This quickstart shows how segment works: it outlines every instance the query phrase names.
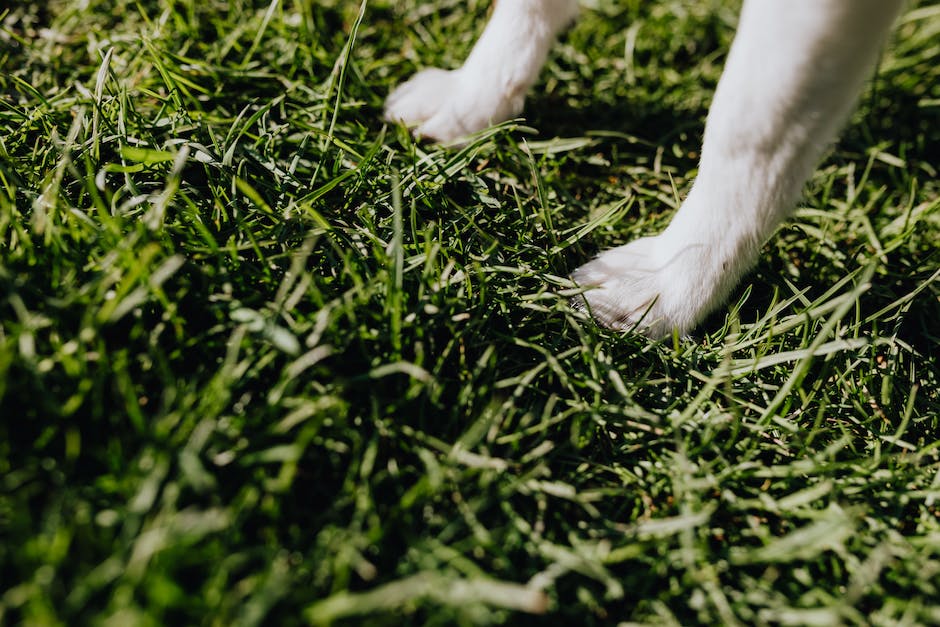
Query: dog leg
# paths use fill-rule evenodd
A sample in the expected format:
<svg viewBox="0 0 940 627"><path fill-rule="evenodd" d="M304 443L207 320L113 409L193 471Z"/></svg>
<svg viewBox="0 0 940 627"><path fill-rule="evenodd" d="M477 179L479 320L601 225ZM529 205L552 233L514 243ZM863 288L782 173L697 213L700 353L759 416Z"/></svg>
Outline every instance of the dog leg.
<svg viewBox="0 0 940 627"><path fill-rule="evenodd" d="M686 200L663 233L605 252L573 273L573 279L582 286L594 286L583 295L595 319L608 327L626 329L636 327L652 337L662 337L677 329L681 335L691 330L711 310L723 301L756 259L761 246L791 210L817 162L846 119L900 9L903 0L745 0L739 27L708 116L698 175Z"/></svg>
<svg viewBox="0 0 940 627"><path fill-rule="evenodd" d="M496 3L491 19L462 67L452 72L434 68L420 72L392 92L386 101L385 118L390 121L403 122L414 129L417 135L435 140L448 141L460 138L516 116L522 111L526 93L535 81L558 32L573 20L577 12L577 0L502 0Z"/></svg>

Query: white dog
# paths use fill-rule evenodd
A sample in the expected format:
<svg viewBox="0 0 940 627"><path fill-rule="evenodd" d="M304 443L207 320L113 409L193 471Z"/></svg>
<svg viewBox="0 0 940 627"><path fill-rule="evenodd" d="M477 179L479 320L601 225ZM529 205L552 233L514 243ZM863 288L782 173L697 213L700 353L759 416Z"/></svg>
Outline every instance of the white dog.
<svg viewBox="0 0 940 627"><path fill-rule="evenodd" d="M688 332L728 295L745 271L755 262L761 246L795 205L803 184L847 117L904 0L745 0L737 33L707 118L699 171L690 193L663 233L606 251L574 272L572 279L590 289L583 295L591 313L601 324L620 329L636 328L653 337ZM484 32L462 67L451 72L433 68L420 72L387 97L386 119L408 123L419 136L444 141L456 139L518 115L558 32L576 17L578 0L499 0Z"/></svg>

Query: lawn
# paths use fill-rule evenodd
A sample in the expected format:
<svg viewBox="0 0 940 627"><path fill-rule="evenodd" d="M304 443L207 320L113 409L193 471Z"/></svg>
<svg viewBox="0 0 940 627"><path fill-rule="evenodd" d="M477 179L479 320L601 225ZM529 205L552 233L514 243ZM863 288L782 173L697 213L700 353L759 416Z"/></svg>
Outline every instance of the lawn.
<svg viewBox="0 0 940 627"><path fill-rule="evenodd" d="M735 2L593 0L556 48L522 119L485 131L460 148L419 143L381 118L383 97L418 68L458 65L482 27L488 1L220 0L56 0L7 4L0 16L0 624L225 625L574 624L939 624L940 600L940 6L926 2L909 7L846 132L816 171L795 214L765 246L761 262L725 304L690 336L657 341L603 329L570 306L569 272L601 250L663 229L694 177L704 117L737 21Z"/></svg>

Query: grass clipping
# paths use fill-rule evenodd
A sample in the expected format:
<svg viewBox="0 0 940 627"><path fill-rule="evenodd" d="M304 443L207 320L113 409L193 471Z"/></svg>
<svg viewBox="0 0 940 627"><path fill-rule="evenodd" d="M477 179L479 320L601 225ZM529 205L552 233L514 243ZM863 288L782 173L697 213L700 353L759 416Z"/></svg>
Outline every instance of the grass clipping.
<svg viewBox="0 0 940 627"><path fill-rule="evenodd" d="M443 605L459 606L471 603L481 603L499 608L541 614L548 609L548 598L542 590L514 583L481 578L475 579L461 579L434 571L419 573L406 578L382 585L367 592L359 593L341 592L306 608L305 617L313 624L328 624L340 618L368 615L375 612L399 610L420 600L430 600Z"/></svg>

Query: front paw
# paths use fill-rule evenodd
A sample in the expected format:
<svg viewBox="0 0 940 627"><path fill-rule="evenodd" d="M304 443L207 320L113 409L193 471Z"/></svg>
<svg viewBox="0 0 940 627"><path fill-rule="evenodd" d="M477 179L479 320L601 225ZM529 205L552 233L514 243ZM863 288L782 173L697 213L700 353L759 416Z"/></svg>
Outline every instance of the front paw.
<svg viewBox="0 0 940 627"><path fill-rule="evenodd" d="M577 304L586 308L599 324L617 330L636 330L654 339L666 337L675 330L681 335L688 333L709 311L719 294L719 283L711 275L707 251L701 246L670 246L662 236L639 239L629 244L603 252L590 262L575 270L571 278L581 286L587 288Z"/></svg>
<svg viewBox="0 0 940 627"><path fill-rule="evenodd" d="M387 121L405 123L417 136L437 141L448 142L463 138L510 118L522 109L523 95L494 90L493 81L476 75L467 68L451 71L433 68L421 71L393 91L386 100L384 116Z"/></svg>
<svg viewBox="0 0 940 627"><path fill-rule="evenodd" d="M453 112L453 105L450 101L456 89L459 79L457 72L432 68L421 71L391 92L386 101L384 116L387 121L403 123L421 136L441 141L447 141L459 137L462 130Z"/></svg>

